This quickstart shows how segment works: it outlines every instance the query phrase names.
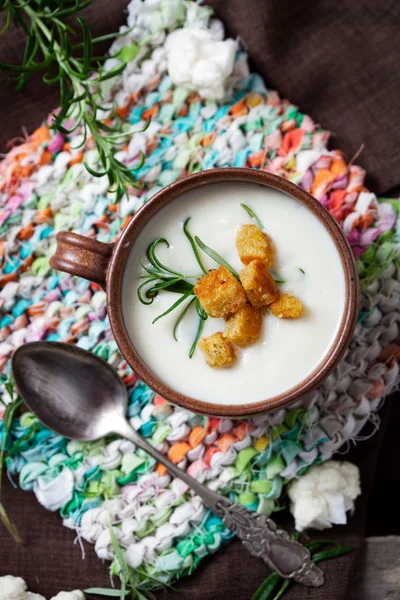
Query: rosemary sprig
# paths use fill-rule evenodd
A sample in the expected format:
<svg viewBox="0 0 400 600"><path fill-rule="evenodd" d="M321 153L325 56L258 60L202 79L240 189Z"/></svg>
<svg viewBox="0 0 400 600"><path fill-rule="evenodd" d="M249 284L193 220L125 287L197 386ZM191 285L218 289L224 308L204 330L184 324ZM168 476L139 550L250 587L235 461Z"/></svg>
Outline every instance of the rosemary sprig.
<svg viewBox="0 0 400 600"><path fill-rule="evenodd" d="M199 279L200 275L186 275L179 273L162 263L156 254L156 249L159 244L164 244L169 247L168 241L164 238L157 238L147 248L146 254L149 264L145 264L142 257L139 262L147 274L141 277L145 280L137 288L138 299L145 305L150 305L161 291L166 291L180 294L180 297L165 311L156 317L152 322L154 324L177 308L190 297L190 300L178 317L173 328L173 337L177 342L177 330L190 308L192 304L196 301L196 306L199 317L199 328L195 339L190 349L189 355L190 359L193 355L200 337L198 333L201 325L200 336L207 315L197 300L194 296L194 284L190 283L187 279ZM184 222L187 225L188 220Z"/></svg>
<svg viewBox="0 0 400 600"><path fill-rule="evenodd" d="M202 242L198 236L195 236L195 240L198 246L219 265L224 266L239 280L239 275L235 269L224 259L215 251L208 246L203 242Z"/></svg>
<svg viewBox="0 0 400 600"><path fill-rule="evenodd" d="M18 397L14 400L13 387L13 381L10 379L4 382L4 386L10 398L10 402L6 404L2 401L2 403L5 407L5 411L3 417L3 436L0 451L0 520L18 544L22 541L15 524L9 515L1 501L1 491L3 471L7 452L6 450L8 440L15 415L22 403L22 399Z"/></svg>
<svg viewBox="0 0 400 600"><path fill-rule="evenodd" d="M240 205L248 214L254 221L260 229L264 230L264 226L260 219L259 218L251 208L246 205L242 203Z"/></svg>
<svg viewBox="0 0 400 600"><path fill-rule="evenodd" d="M157 238L147 247L146 256L149 264L145 264L142 257L140 263L146 273L140 278L144 280L137 288L138 299L145 305L150 305L161 291L179 293L180 297L165 311L152 321L153 325L162 318L169 314L187 300L190 300L179 314L173 328L173 337L178 342L177 331L179 326L194 303L199 320L196 335L189 352L189 358L192 358L203 331L205 322L209 317L194 294L194 284L187 280L193 278L197 280L203 275L184 275L162 263L155 253L158 245L163 244L169 247L168 241L164 238ZM222 257L202 242L197 236L193 238L188 228L190 217L184 221L183 230L189 241L197 262L203 273L208 273L202 261L197 246L208 254L218 263L225 265L238 278L237 273Z"/></svg>
<svg viewBox="0 0 400 600"><path fill-rule="evenodd" d="M162 582L157 578L142 570L137 568L133 569L127 564L123 549L120 545L114 532L110 517L109 524L110 537L115 556L115 563L112 563L110 571L111 577L118 572L121 582L121 587L118 591L114 588L90 588L84 591L89 594L94 594L112 597L120 597L122 600L128 596L135 600L155 600L154 594L151 591L162 588L174 589L170 584Z"/></svg>
<svg viewBox="0 0 400 600"><path fill-rule="evenodd" d="M80 127L83 135L83 147L90 136L98 149L98 161L101 166L99 170L85 163L87 170L94 176L99 177L107 175L110 183L110 191L115 192L118 200L123 194L127 194L129 186L138 186L132 168L125 165L115 157L116 153L126 141L131 132L124 130L122 123L115 113L113 107L102 107L102 86L104 82L120 75L129 61L133 60L139 51L139 46L134 43L121 49L114 57L120 61L120 65L108 71L104 70L102 63L109 57L93 55L93 45L105 39L116 38L126 34L129 30L115 35L92 38L90 30L85 20L76 15L92 1L68 0L0 0L0 12L6 13L6 23L1 33L7 32L13 23L25 32L26 40L23 65L10 65L0 62L0 68L15 74L16 90L22 90L33 74L40 74L44 82L49 85L58 84L60 92L60 110L53 115L52 126L67 137ZM65 17L75 17L79 27L82 42L76 44L77 29L65 23ZM107 122L104 115L100 116L99 110L106 111ZM143 163L143 155L140 163L138 169Z"/></svg>

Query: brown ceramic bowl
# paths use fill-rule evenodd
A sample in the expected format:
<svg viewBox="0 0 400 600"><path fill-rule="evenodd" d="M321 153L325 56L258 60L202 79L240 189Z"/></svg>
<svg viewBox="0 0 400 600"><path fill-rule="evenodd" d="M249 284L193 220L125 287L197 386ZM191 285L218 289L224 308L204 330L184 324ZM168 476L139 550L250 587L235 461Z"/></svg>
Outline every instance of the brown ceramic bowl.
<svg viewBox="0 0 400 600"><path fill-rule="evenodd" d="M57 236L58 247L50 261L51 267L97 282L106 290L108 314L114 336L123 356L136 374L163 398L196 413L237 418L253 416L286 406L314 388L328 375L341 358L351 339L356 323L359 293L358 278L352 252L340 227L321 204L298 186L279 177L265 172L248 169L224 168L198 173L169 185L154 196L135 214L117 242L113 244L106 244L69 232L60 232ZM160 380L146 365L136 351L129 337L123 320L121 296L124 268L129 254L141 229L160 209L183 194L195 188L221 182L245 182L257 184L280 190L300 202L318 218L332 238L340 256L345 276L345 303L342 320L337 336L329 351L315 370L306 378L284 393L267 400L239 405L221 405L197 400L179 393Z"/></svg>

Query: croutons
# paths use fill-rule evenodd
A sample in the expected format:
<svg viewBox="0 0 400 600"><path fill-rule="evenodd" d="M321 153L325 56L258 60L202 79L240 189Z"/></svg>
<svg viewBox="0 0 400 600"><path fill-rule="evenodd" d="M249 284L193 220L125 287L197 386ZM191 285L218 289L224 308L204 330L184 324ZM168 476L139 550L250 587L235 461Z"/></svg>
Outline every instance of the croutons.
<svg viewBox="0 0 400 600"><path fill-rule="evenodd" d="M231 273L225 266L221 266L216 270L211 271L202 277L196 284L194 288L194 292L198 298L202 306L209 316L214 318L227 317L235 312L247 303L246 295L241 284Z"/></svg>
<svg viewBox="0 0 400 600"><path fill-rule="evenodd" d="M224 334L226 338L236 345L242 347L248 346L256 342L259 338L262 324L262 316L260 310L253 306L247 305L238 310L235 314L228 318L226 324L226 328Z"/></svg>
<svg viewBox="0 0 400 600"><path fill-rule="evenodd" d="M201 351L202 351L209 366L216 368L226 367L230 367L236 362L236 352L231 342L225 338L221 332L219 332L207 337L201 338L198 345Z"/></svg>
<svg viewBox="0 0 400 600"><path fill-rule="evenodd" d="M294 296L286 294L283 294L282 296L272 303L269 307L273 315L279 318L296 318L300 316L303 312L303 306L301 300Z"/></svg>
<svg viewBox="0 0 400 600"><path fill-rule="evenodd" d="M266 263L267 267L271 267L275 260L275 247L271 238L260 230L256 225L250 224L244 224L246 225L241 225L236 234L236 245L241 261L246 265L257 259L262 260Z"/></svg>
<svg viewBox="0 0 400 600"><path fill-rule="evenodd" d="M270 304L276 300L278 291L276 282L270 274L266 262L259 260L254 260L245 267L240 273L240 280L246 293L248 299L252 305L259 308Z"/></svg>

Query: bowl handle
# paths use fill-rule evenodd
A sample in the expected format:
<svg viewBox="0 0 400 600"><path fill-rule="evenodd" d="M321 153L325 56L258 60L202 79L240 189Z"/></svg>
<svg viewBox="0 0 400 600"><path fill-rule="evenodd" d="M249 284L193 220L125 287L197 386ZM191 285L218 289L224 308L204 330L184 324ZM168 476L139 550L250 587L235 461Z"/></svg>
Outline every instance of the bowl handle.
<svg viewBox="0 0 400 600"><path fill-rule="evenodd" d="M55 254L50 258L50 266L55 269L69 273L86 279L99 284L105 288L108 267L114 246L113 244L106 244L87 237L82 236L72 232L63 231L56 234L57 246Z"/></svg>

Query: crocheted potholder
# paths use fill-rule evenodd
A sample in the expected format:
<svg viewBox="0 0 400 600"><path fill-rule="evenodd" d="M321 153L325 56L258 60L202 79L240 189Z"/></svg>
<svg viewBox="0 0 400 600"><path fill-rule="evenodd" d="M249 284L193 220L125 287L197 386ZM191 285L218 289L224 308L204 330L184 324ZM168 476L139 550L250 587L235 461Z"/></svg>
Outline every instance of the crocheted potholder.
<svg viewBox="0 0 400 600"><path fill-rule="evenodd" d="M143 49L109 91L119 106L118 114L138 129L151 116L150 128L134 135L117 157L125 164L135 166L140 150L147 156L143 167L134 173L144 186L116 204L105 178L92 178L81 162L95 163L96 151L87 141L84 151L75 148L83 138L79 130L68 139L45 124L22 144L12 149L0 165L1 186L0 241L1 278L0 365L5 368L14 349L26 342L37 340L67 341L98 354L117 369L129 391L129 417L132 425L178 465L209 486L253 510L267 515L278 509L285 484L314 464L329 459L335 451L360 438L360 431L369 420L373 430L380 425L376 411L382 399L398 382L397 352L400 291L398 264L399 246L395 231L395 201L381 201L364 187L364 170L346 161L340 151L327 149L329 134L275 92L267 90L260 76L248 72L245 54L239 50L224 102L207 101L185 88L175 87L167 74L165 40L168 32L185 24L209 26L210 8L177 0L131 2L128 19L129 33L113 47L138 41ZM289 409L244 422L198 416L170 405L135 377L121 357L111 333L105 307L105 294L98 285L50 270L48 261L54 250L56 232L67 229L107 242L113 241L143 203L164 186L194 171L234 165L258 168L284 176L312 193L342 225L356 256L363 290L358 325L347 355L320 388ZM113 439L90 443L70 442L42 427L30 413L24 413L13 424L10 446L23 441L7 458L7 469L24 490L32 490L47 509L60 511L65 526L76 529L80 537L93 544L100 559L114 559L109 523L110 514L116 538L125 550L128 564L165 581L190 573L205 555L216 551L231 535L219 518L213 516L179 479L171 480L164 468L125 439ZM221 24L210 23L216 36L223 36Z"/></svg>

